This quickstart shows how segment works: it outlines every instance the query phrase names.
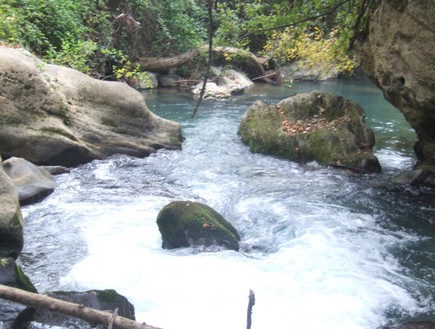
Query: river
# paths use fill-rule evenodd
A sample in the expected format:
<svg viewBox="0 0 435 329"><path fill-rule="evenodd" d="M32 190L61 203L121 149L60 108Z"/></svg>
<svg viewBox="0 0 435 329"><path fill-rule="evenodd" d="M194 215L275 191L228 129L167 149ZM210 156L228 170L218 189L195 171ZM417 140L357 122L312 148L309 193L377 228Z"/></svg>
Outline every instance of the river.
<svg viewBox="0 0 435 329"><path fill-rule="evenodd" d="M252 314L253 329L373 329L386 324L418 319L435 320L435 195L429 190L397 186L389 182L393 174L413 166L412 145L417 138L399 112L385 101L380 91L364 78L316 83L296 83L291 87L258 85L241 95L222 101L205 100L195 119L190 118L195 102L189 94L170 89L144 93L149 108L158 115L181 123L185 140L181 151L162 150L144 159L121 156L89 163L56 177L56 191L39 204L22 207L25 224L25 247L19 262L40 291L59 290L115 289L135 304L137 320L167 329L245 329L249 289L255 291L256 301ZM313 90L336 92L360 103L366 111L368 124L374 129L377 140L375 151L383 168L382 174L358 175L321 167L314 163L302 165L268 156L253 154L240 141L237 130L242 115L255 98L272 103L297 93ZM240 252L191 248L163 251L156 221L160 209L173 200L196 200L213 207L235 226L242 235Z"/></svg>

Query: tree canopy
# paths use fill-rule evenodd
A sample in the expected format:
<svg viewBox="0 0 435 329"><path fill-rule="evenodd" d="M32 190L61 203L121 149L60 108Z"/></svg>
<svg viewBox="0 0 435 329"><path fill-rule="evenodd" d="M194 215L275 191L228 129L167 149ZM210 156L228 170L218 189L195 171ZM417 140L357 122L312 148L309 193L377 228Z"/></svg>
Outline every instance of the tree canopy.
<svg viewBox="0 0 435 329"><path fill-rule="evenodd" d="M216 45L244 48L267 58L269 66L279 66L297 59L309 66L320 64L326 68L333 66L342 72L351 72L356 65L352 53L352 43L355 37L364 31L371 6L377 4L376 0L176 0L30 0L0 0L0 43L25 47L49 61L73 67L93 76L103 78L113 77L127 79L140 71L134 63L136 59L143 56L169 56L197 47L207 41L209 20L207 5L211 2L214 12L212 26Z"/></svg>

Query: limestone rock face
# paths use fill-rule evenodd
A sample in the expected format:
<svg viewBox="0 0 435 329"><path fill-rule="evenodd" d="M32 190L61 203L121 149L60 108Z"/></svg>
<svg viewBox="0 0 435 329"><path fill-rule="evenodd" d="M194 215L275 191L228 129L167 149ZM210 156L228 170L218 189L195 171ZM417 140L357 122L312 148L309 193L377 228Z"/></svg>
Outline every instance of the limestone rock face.
<svg viewBox="0 0 435 329"><path fill-rule="evenodd" d="M163 248L170 249L193 246L222 246L228 249L239 251L239 243L240 237L236 229L218 213L210 207L201 203L189 201L173 201L164 207L160 212L157 219L157 224L162 235L163 244Z"/></svg>
<svg viewBox="0 0 435 329"><path fill-rule="evenodd" d="M403 113L406 119L415 130L419 140L416 146L416 154L422 164L430 166L435 170L435 41L435 8L433 0L382 0L376 10L372 13L369 23L368 35L362 40L356 41L357 54L363 70L383 91L386 98Z"/></svg>
<svg viewBox="0 0 435 329"><path fill-rule="evenodd" d="M18 196L14 186L10 179L5 173L1 164L1 156L0 158L0 257L11 257L15 259L19 256L23 247L23 220L18 199Z"/></svg>
<svg viewBox="0 0 435 329"><path fill-rule="evenodd" d="M45 64L25 51L0 46L0 143L0 151L5 158L15 156L23 158L37 165L51 165L74 166L117 153L143 157L161 148L178 149L181 145L181 136L179 124L160 118L148 110L142 95L137 91L123 83L100 81L89 77L75 70L60 66Z"/></svg>
<svg viewBox="0 0 435 329"><path fill-rule="evenodd" d="M316 161L323 165L331 165L348 168L356 171L377 172L381 170L378 160L371 152L375 142L373 131L364 123L364 111L359 105L343 97L325 93L313 92L288 98L275 105L267 105L260 101L256 101L244 114L238 132L243 142L248 144L252 152L272 155L302 163Z"/></svg>
<svg viewBox="0 0 435 329"><path fill-rule="evenodd" d="M52 176L44 169L35 165L24 159L13 157L3 162L3 167L6 173L11 179L14 184L19 197L20 204L23 205L38 201L54 191L54 181Z"/></svg>

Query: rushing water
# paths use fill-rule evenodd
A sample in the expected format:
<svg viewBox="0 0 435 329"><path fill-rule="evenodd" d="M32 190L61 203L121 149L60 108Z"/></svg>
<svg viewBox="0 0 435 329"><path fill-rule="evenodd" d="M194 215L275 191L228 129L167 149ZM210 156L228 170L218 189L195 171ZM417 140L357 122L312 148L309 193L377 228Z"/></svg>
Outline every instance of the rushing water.
<svg viewBox="0 0 435 329"><path fill-rule="evenodd" d="M411 151L415 136L400 114L385 101L378 90L364 79L318 83L299 83L291 87L256 86L244 94L225 101L205 101L196 118L190 119L195 102L190 95L170 90L145 94L149 108L161 116L181 123L185 139L182 151L160 151L143 160L120 155L104 161L94 161L57 178L57 190L41 203L24 207L26 245L21 259L24 269L40 291L55 290L116 289L135 305L137 319L166 329L245 328L249 289L256 293L256 303L253 310L253 329L329 329L376 328L380 325L414 319L435 320L435 228L435 198L433 192L396 186L390 182L391 176L401 169L411 168L414 161ZM305 165L251 153L240 141L236 132L242 115L254 99L274 102L297 93L314 89L333 92L353 98L365 108L368 122L375 131L377 139L376 153L384 169L381 175L357 175L320 167L314 163ZM163 250L156 220L159 210L172 200L196 200L212 206L234 225L242 235L241 251L185 249Z"/></svg>

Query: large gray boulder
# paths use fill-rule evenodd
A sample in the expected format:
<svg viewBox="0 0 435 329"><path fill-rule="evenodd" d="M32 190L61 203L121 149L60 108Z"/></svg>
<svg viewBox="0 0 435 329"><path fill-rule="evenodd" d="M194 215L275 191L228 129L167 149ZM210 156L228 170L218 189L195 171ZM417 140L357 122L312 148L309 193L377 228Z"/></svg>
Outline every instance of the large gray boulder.
<svg viewBox="0 0 435 329"><path fill-rule="evenodd" d="M181 136L179 124L160 118L148 110L142 95L137 91L123 83L102 81L91 78L73 69L44 63L25 51L0 46L0 140L0 151L5 158L14 156L23 158L37 165L54 165L73 166L119 153L142 157L162 148L177 149L181 148Z"/></svg>
<svg viewBox="0 0 435 329"><path fill-rule="evenodd" d="M11 257L15 259L19 256L23 247L23 220L18 199L18 196L14 186L10 179L5 173L1 164L1 156L0 158L0 257Z"/></svg>
<svg viewBox="0 0 435 329"><path fill-rule="evenodd" d="M47 196L54 191L54 179L44 168L36 166L30 162L21 158L13 157L3 162L3 167L6 173L11 179L14 184L19 197L20 204L24 205L36 202Z"/></svg>
<svg viewBox="0 0 435 329"><path fill-rule="evenodd" d="M367 34L359 38L355 44L356 51L363 71L382 89L387 100L400 110L408 122L416 131L418 139L416 147L416 154L421 164L421 168L431 169L435 174L435 41L435 6L433 0L382 0L370 16Z"/></svg>
<svg viewBox="0 0 435 329"><path fill-rule="evenodd" d="M377 172L381 170L378 159L373 155L372 150L375 141L373 132L364 122L364 111L359 105L343 97L325 93L313 92L288 98L275 105L269 105L257 100L244 114L238 132L243 142L248 144L252 152L272 155L302 163L316 161L321 164L347 168L357 171L372 172Z"/></svg>
<svg viewBox="0 0 435 329"><path fill-rule="evenodd" d="M188 201L173 201L164 207L158 214L157 223L162 236L163 243L162 247L166 249L173 249L182 247L197 246L221 246L229 249L239 251L239 246L240 236L235 228L217 212L209 206L198 202Z"/></svg>

